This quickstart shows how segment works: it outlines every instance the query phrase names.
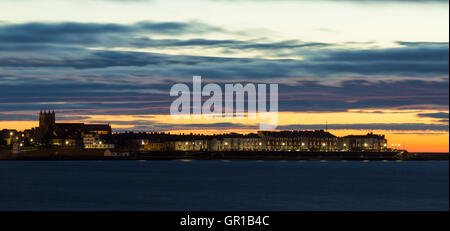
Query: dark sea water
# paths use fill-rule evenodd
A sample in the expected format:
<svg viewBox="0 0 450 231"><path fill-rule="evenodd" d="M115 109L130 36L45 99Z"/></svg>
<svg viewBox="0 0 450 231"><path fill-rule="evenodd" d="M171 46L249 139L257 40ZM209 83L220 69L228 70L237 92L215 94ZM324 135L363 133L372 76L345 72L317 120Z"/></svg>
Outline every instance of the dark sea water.
<svg viewBox="0 0 450 231"><path fill-rule="evenodd" d="M0 210L449 210L449 161L397 162L276 162L236 161L225 162L217 161L193 161L189 162L175 161L1 161L0 166Z"/></svg>

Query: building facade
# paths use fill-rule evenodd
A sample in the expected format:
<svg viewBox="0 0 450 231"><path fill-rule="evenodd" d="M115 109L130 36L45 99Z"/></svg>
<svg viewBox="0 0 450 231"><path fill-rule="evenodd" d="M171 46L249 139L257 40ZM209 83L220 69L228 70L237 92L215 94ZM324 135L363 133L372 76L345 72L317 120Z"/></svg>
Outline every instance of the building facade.
<svg viewBox="0 0 450 231"><path fill-rule="evenodd" d="M39 127L33 129L29 132L38 143L45 144L50 144L59 146L63 146L74 147L84 146L83 140L83 136L87 134L91 134L104 135L111 134L112 130L110 125L106 124L95 124L73 123L56 123L55 115L55 111L44 111L46 110L40 112L39 117Z"/></svg>
<svg viewBox="0 0 450 231"><path fill-rule="evenodd" d="M169 136L151 136L141 140L141 150L148 151L291 151L314 152L334 152L357 151L373 151L378 152L387 151L387 141L383 135L378 135L371 133L365 135L338 137L324 130L295 130L293 131L262 131L245 135L236 133L208 136L177 135ZM135 143L139 143L138 139Z"/></svg>
<svg viewBox="0 0 450 231"><path fill-rule="evenodd" d="M374 151L376 152L385 151L388 149L387 145L387 141L384 135L380 135L371 133L366 134L368 135L353 135L345 136L341 138L343 143L343 145L345 145L349 151Z"/></svg>

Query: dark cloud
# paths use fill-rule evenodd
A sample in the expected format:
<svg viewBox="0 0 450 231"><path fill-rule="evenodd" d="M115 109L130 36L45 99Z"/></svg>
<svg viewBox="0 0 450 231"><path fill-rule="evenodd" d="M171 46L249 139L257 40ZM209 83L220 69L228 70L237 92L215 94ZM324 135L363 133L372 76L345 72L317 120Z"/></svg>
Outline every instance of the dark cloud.
<svg viewBox="0 0 450 231"><path fill-rule="evenodd" d="M432 45L439 46L448 46L448 42L412 42L400 41L395 42L400 45L409 46L434 46Z"/></svg>
<svg viewBox="0 0 450 231"><path fill-rule="evenodd" d="M441 108L445 108L448 103L448 89L447 82L415 80L406 80L393 82L389 81L348 80L347 80L341 82L339 86L330 86L315 82L305 82L298 86L292 86L280 85L279 89L280 93L280 99L279 106L281 111L287 111L291 110L298 111L345 111L349 109L368 108L395 108L407 106L419 109L424 107L424 105L440 105ZM414 89L413 94L410 89Z"/></svg>
<svg viewBox="0 0 450 231"><path fill-rule="evenodd" d="M180 130L190 130L194 129L198 130L205 129L258 129L258 125L251 125L228 123L197 124L172 124L158 123L150 121L129 121L125 122L121 121L112 121L111 124L126 125L132 125L132 128L120 129L123 130L148 131L148 130L155 131ZM397 123L393 124L385 123L374 123L372 124L328 124L328 129L333 130L378 130L401 131L421 131L444 132L448 132L449 128L449 125L414 123ZM284 130L312 130L325 129L325 124L315 124L305 125L293 124L291 125L278 126L277 129ZM96 123L104 123L108 121L93 121Z"/></svg>
<svg viewBox="0 0 450 231"><path fill-rule="evenodd" d="M123 36L111 37L107 34L113 31L126 32L130 30L129 26L113 24L96 24L92 25L68 23L55 26L28 24L0 27L0 41L5 41L0 47L0 66L14 68L27 67L46 68L68 68L85 69L119 67L130 67L129 71L135 71L134 67L145 67L153 75L172 77L179 77L195 75L202 75L214 78L227 78L231 79L240 78L252 79L315 76L323 77L365 75L378 76L382 75L397 76L414 76L425 77L448 76L448 44L422 43L413 44L399 42L404 47L385 49L348 50L342 49L334 50L330 49L334 44L295 41L273 42L259 42L249 41L193 39L187 40L171 39L129 38ZM281 54L279 59L209 57L182 55L169 55L146 52L110 51L102 50L89 50L76 45L84 42L107 47L121 46L142 47L172 47L199 46L199 49L216 48L222 48L226 50L244 50L248 49L266 52L270 52L274 55ZM146 26L140 25L145 23L137 23L134 27L152 27L152 30L160 30L159 27L173 29L181 26L168 23L152 23ZM303 60L291 59L284 59L282 54L277 53L285 49L290 50L291 54L303 56ZM306 47L315 51L305 51Z"/></svg>
<svg viewBox="0 0 450 231"><path fill-rule="evenodd" d="M37 115L21 114L13 114L15 115L7 114L0 114L0 121L35 121L39 118L38 117Z"/></svg>
<svg viewBox="0 0 450 231"><path fill-rule="evenodd" d="M79 56L53 57L39 57L33 58L16 56L18 57L0 57L0 66L7 67L57 67L68 68L87 69L96 68L119 67L123 66L125 67L148 66L150 71L152 66L162 67L164 64L167 70L174 70L181 65L189 67L198 66L201 68L207 65L213 65L215 62L217 66L224 63L243 63L256 62L254 63L265 61L258 59L239 59L233 58L211 57L179 55L169 55L146 52L111 51L110 51L101 50L97 51L86 51ZM178 74L174 74L171 76L185 76L184 72Z"/></svg>
<svg viewBox="0 0 450 231"><path fill-rule="evenodd" d="M344 50L332 51L315 58L315 60L324 61L330 61L353 62L357 61L362 62L395 62L404 61L402 62L410 61L414 62L433 61L448 61L449 57L448 48L448 44L438 45L440 46L423 44L421 47L418 43L411 46L396 48L380 49L362 50Z"/></svg>
<svg viewBox="0 0 450 231"><path fill-rule="evenodd" d="M81 82L54 80L46 83L39 80L29 81L25 84L0 84L0 111L37 111L43 108L50 108L68 114L78 113L89 114L128 114L132 115L151 114L168 114L170 103L175 99L168 94L173 82L169 81L157 83L141 83L138 77L137 81L123 82L114 81L101 83L85 81ZM448 84L437 81L406 80L393 83L382 81L363 81L347 80L342 82L337 86L328 86L318 82L299 82L295 85L279 84L279 111L313 112L336 111L346 111L350 109L397 108L407 107L411 109L435 108L441 110L448 108ZM185 82L191 87L191 79ZM416 89L413 95L409 89Z"/></svg>
<svg viewBox="0 0 450 231"><path fill-rule="evenodd" d="M389 130L410 131L422 131L426 130L433 131L449 131L449 125L435 124L411 123L374 123L372 124L328 124L328 129L335 130L349 130L347 129L356 130ZM314 124L312 125L294 125L278 126L277 130L278 129L324 129L326 125L322 124Z"/></svg>
<svg viewBox="0 0 450 231"><path fill-rule="evenodd" d="M33 23L0 25L0 67L54 67L82 69L116 67L130 67L154 65L153 74L177 77L200 74L218 78L263 78L284 77L366 75L417 76L423 77L448 76L448 65L449 57L448 43L406 42L396 42L403 47L396 48L355 50L342 48L341 44L332 44L294 40L280 42L227 40L189 39L152 39L142 34L159 34L172 35L192 33L224 32L224 29L197 22L182 23L172 22L141 22L130 25L69 22L65 23ZM252 50L280 57L276 59L207 57L183 55L168 55L144 52L108 51L85 49L91 47L169 48L196 47L200 49L220 48L225 52ZM285 56L301 56L303 60L291 59L284 59ZM330 49L335 47L340 49Z"/></svg>
<svg viewBox="0 0 450 231"><path fill-rule="evenodd" d="M147 36L159 34L174 36L184 34L201 34L217 32L226 33L240 33L227 31L221 28L198 22L178 23L180 22L154 22L144 21L129 25L118 24L84 23L67 22L65 23L38 23L10 24L0 25L0 42L7 42L12 46L33 44L33 43L73 45L99 47L122 47L145 48L184 47L199 46L204 47L242 50L240 49L266 50L287 49L315 47L319 48L333 45L329 44L316 42L304 42L296 40L292 40L280 42L272 42L229 40L215 40L198 38L185 40L177 39L152 39Z"/></svg>
<svg viewBox="0 0 450 231"><path fill-rule="evenodd" d="M177 22L159 22L144 21L129 25L110 23L78 23L74 22L52 23L45 23L37 22L18 24L6 24L0 25L0 42L19 43L45 43L68 44L78 44L82 45L97 44L103 42L107 42L109 37L111 41L118 38L122 38L125 34L129 36L143 33L172 35L189 34L191 33L200 34L212 32L225 32L220 28L197 22L189 22L185 23Z"/></svg>
<svg viewBox="0 0 450 231"><path fill-rule="evenodd" d="M25 114L18 112L20 113L10 114L0 114L0 121L38 121L39 119L38 111L37 111L33 114ZM59 122L68 121L79 121L87 119L91 117L71 115L73 116L68 116L62 117L58 116L57 119Z"/></svg>
<svg viewBox="0 0 450 231"><path fill-rule="evenodd" d="M0 112L29 111L38 111L42 108L51 108L67 115L76 116L80 113L87 114L166 114L171 101L168 92L174 82L191 83L193 75L200 75L207 81L223 83L230 82L271 82L280 84L280 111L346 111L350 109L403 108L448 110L448 43L410 42L396 42L402 47L385 49L349 49L339 45L295 40L276 42L261 40L242 41L238 40L178 39L153 39L142 34L161 34L169 36L191 33L227 32L217 27L197 22L184 23L168 22L141 22L130 25L79 23L33 23L0 25ZM228 51L261 51L279 59L249 58L234 58L187 55L169 55L160 53L101 50L90 47L135 47L172 48L195 47L199 49L218 48ZM18 120L28 120L33 117L28 114L18 113L14 116ZM439 118L434 115L419 114L448 122L448 112L446 117ZM1 113L0 120L10 120L13 116ZM303 59L281 58L300 55ZM217 126L235 126L227 124L217 124ZM135 123L143 128L148 125ZM423 129L434 128L423 125Z"/></svg>
<svg viewBox="0 0 450 231"><path fill-rule="evenodd" d="M447 133L445 132L394 132L390 134L405 135L444 135Z"/></svg>
<svg viewBox="0 0 450 231"><path fill-rule="evenodd" d="M272 50L289 49L312 48L318 48L332 46L333 44L314 42L304 42L297 40L290 40L279 42L264 42L256 41L226 40L197 39L179 40L181 39L151 39L146 37L142 37L134 40L130 45L141 48L150 47L191 47L196 46L212 48L219 48L230 49L243 50L241 49L250 50Z"/></svg>
<svg viewBox="0 0 450 231"><path fill-rule="evenodd" d="M53 55L58 48L54 47L46 53L35 54L31 57L15 52L0 54L0 66L7 67L54 67L83 69L115 67L146 67L147 72L157 75L171 77L183 77L195 75L204 75L212 78L245 79L275 78L313 76L326 77L356 75L366 75L378 76L382 75L397 76L414 76L425 77L448 76L448 46L432 49L402 48L401 51L393 49L354 51L318 51L303 60L283 59L234 58L210 57L179 55L169 55L145 52L108 51L94 50L77 50L70 46L67 51L61 48L60 55ZM137 69L131 69L127 72L132 72Z"/></svg>
<svg viewBox="0 0 450 231"><path fill-rule="evenodd" d="M439 113L426 113L418 114L419 117L438 118L436 119L448 119L449 117L449 113L441 112Z"/></svg>
<svg viewBox="0 0 450 231"><path fill-rule="evenodd" d="M428 74L429 75L448 75L449 69L448 65L449 59L449 48L448 43L439 45L420 43L421 44L406 45L406 47L382 49L358 50L336 50L325 52L319 52L317 56L311 58L318 63L323 70L330 71L352 73L356 73L366 75L382 74L387 75L391 74L413 76Z"/></svg>

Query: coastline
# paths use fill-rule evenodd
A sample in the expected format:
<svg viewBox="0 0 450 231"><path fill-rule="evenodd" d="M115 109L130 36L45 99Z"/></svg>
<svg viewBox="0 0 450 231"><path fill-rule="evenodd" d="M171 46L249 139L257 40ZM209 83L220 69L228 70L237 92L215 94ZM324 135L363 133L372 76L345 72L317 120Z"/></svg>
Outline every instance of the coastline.
<svg viewBox="0 0 450 231"><path fill-rule="evenodd" d="M83 149L56 149L52 150L42 150L28 151L16 154L0 152L0 160L188 160L221 160L272 161L406 161L449 160L449 153L419 153L397 152L301 152L259 151L223 151L219 152L203 151L188 152L180 151L152 151L148 152L134 151L121 151L113 152L102 149L93 149L89 150Z"/></svg>

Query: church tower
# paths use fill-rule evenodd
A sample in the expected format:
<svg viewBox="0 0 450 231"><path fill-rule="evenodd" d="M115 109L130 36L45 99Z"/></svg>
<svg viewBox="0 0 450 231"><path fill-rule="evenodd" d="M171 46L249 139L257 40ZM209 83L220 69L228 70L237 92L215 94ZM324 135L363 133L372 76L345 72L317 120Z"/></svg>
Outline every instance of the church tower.
<svg viewBox="0 0 450 231"><path fill-rule="evenodd" d="M39 116L39 135L41 142L45 143L49 141L51 136L54 131L55 127L55 113L53 110L52 112L44 110L43 112L41 109Z"/></svg>

